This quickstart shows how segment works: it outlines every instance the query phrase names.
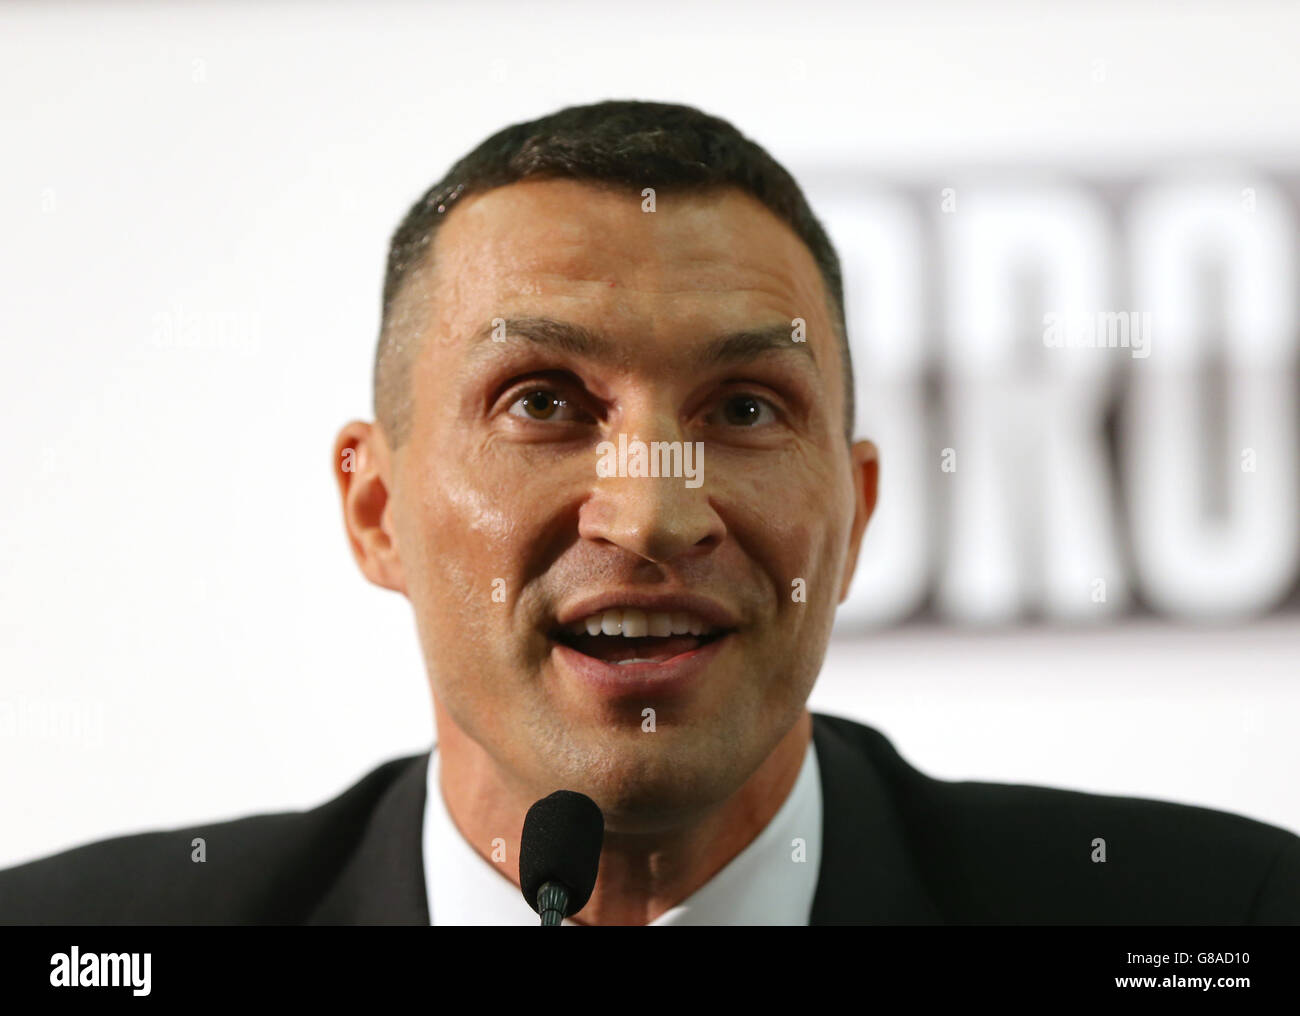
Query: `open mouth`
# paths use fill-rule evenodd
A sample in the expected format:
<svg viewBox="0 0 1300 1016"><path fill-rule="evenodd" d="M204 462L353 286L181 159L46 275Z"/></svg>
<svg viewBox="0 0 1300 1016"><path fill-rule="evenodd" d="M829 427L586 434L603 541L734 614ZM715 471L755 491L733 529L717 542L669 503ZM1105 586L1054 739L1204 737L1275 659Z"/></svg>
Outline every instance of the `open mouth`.
<svg viewBox="0 0 1300 1016"><path fill-rule="evenodd" d="M582 654L605 662L623 665L637 663L663 663L685 653L693 651L725 636L726 632L705 636L649 637L595 636L574 636L563 632L552 635L555 640Z"/></svg>
<svg viewBox="0 0 1300 1016"><path fill-rule="evenodd" d="M552 631L552 639L584 655L609 664L663 663L707 645L728 635L734 629L720 628L687 613L657 613L630 609L601 611L584 620Z"/></svg>

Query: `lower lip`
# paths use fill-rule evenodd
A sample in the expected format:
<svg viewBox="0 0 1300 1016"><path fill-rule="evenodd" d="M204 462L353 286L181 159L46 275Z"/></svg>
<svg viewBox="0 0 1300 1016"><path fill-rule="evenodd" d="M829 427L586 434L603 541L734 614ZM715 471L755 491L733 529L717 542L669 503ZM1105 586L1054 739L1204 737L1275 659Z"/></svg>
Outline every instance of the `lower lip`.
<svg viewBox="0 0 1300 1016"><path fill-rule="evenodd" d="M564 669L575 675L580 682L602 695L615 698L676 695L689 691L728 644L734 633L729 633L701 647L681 654L662 662L648 662L623 665L608 663L581 653L561 643L555 643L553 651Z"/></svg>

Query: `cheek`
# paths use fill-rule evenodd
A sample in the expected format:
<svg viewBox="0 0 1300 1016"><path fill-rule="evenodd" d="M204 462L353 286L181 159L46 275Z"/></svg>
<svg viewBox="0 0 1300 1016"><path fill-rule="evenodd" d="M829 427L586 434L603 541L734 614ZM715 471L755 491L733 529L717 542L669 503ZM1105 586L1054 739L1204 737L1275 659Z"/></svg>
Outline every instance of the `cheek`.
<svg viewBox="0 0 1300 1016"><path fill-rule="evenodd" d="M521 599L530 581L545 568L544 554L551 543L550 530L564 514L557 510L558 483L530 484L519 480L540 471L495 458L490 449L474 454L460 450L447 454L436 469L424 469L407 485L401 535L401 555L414 607L434 626L470 634L490 632L499 644L501 632L517 622Z"/></svg>
<svg viewBox="0 0 1300 1016"><path fill-rule="evenodd" d="M493 489L471 470L441 468L420 470L414 482L405 485L398 534L400 554L414 609L433 624L472 632L493 603L493 588L512 584L508 548L513 546L515 525L508 508Z"/></svg>
<svg viewBox="0 0 1300 1016"><path fill-rule="evenodd" d="M792 581L803 578L808 604L832 601L838 596L839 574L849 530L849 517L845 512L847 480L832 467L792 455L763 469L737 468L720 472L719 505L727 510L733 535L770 574L785 607L791 605Z"/></svg>

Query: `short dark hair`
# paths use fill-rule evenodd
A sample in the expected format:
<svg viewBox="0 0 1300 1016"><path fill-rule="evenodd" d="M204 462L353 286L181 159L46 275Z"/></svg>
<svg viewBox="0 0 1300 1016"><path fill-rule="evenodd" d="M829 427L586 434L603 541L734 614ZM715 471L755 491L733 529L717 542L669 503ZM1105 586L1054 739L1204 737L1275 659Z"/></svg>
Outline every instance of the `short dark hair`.
<svg viewBox="0 0 1300 1016"><path fill-rule="evenodd" d="M410 411L409 366L415 344L394 323L394 306L407 278L426 261L437 229L461 198L527 179L563 178L630 187L693 191L734 185L755 197L791 227L812 253L827 291L840 350L845 396L845 437L851 442L854 418L854 386L844 309L842 277L838 255L793 177L763 149L728 122L686 105L622 100L571 107L498 131L461 159L412 206L392 237L383 292L383 313L374 366L374 410L394 448L408 437Z"/></svg>

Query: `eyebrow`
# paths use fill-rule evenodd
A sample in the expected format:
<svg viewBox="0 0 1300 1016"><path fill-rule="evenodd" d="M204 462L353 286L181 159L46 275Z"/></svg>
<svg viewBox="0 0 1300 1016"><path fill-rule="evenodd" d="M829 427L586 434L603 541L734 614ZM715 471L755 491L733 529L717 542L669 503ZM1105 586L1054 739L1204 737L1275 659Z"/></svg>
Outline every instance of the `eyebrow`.
<svg viewBox="0 0 1300 1016"><path fill-rule="evenodd" d="M820 373L810 342L793 340L791 324L779 323L726 333L711 338L693 353L695 365L701 368L744 362L773 353L794 353L798 359L806 358L815 372ZM621 347L607 338L581 325L544 317L504 318L504 333L543 347L599 361L612 362L622 357ZM491 348L493 336L502 328L489 323L474 334L475 358Z"/></svg>

